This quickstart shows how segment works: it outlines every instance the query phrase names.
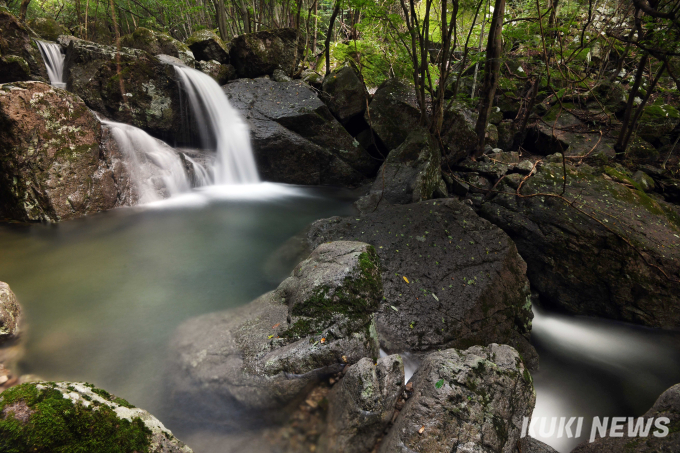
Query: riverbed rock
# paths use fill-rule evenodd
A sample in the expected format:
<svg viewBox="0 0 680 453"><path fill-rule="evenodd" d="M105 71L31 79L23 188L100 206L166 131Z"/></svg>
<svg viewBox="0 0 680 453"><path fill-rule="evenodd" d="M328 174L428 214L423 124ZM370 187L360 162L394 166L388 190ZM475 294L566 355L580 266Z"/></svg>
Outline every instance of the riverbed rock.
<svg viewBox="0 0 680 453"><path fill-rule="evenodd" d="M442 143L444 147L444 154L442 162L443 168L448 170L453 165L473 152L476 148L477 138L475 127L477 119L477 114L468 109L460 103L454 103L448 106L444 113L444 121L442 127ZM496 136L496 142L499 140Z"/></svg>
<svg viewBox="0 0 680 453"><path fill-rule="evenodd" d="M6 9L0 9L0 83L32 80L49 81L45 66L36 43L33 39L38 37L34 32L21 22Z"/></svg>
<svg viewBox="0 0 680 453"><path fill-rule="evenodd" d="M40 221L55 222L109 209L120 205L122 197L116 180L124 170L114 165L102 144L102 127L97 118L77 96L41 82L17 82L0 86L0 203L6 216L19 221Z"/></svg>
<svg viewBox="0 0 680 453"><path fill-rule="evenodd" d="M201 316L183 323L176 332L171 347L177 372L172 383L175 396L196 404L217 405L234 410L241 408L246 411L280 409L304 394L322 379L366 357L378 357L378 347L373 316L383 296L379 261L373 248L365 243L340 241L318 246L305 261L296 266L290 277L280 284L278 288L239 308ZM262 416L277 416L275 411Z"/></svg>
<svg viewBox="0 0 680 453"><path fill-rule="evenodd" d="M388 150L395 149L405 141L409 133L415 128L419 126L420 114L413 86L396 78L391 78L382 83L375 93L367 111L364 116L366 121Z"/></svg>
<svg viewBox="0 0 680 453"><path fill-rule="evenodd" d="M517 351L506 345L491 344L487 347L474 346L466 350L449 349L429 354L411 379L413 394L407 401L389 432L380 444L378 453L407 452L437 453L460 452L515 452L520 438L523 417L531 415L536 401L532 380Z"/></svg>
<svg viewBox="0 0 680 453"><path fill-rule="evenodd" d="M154 453L192 453L191 449L175 437L161 422L146 411L135 407L125 400L86 383L70 382L40 382L24 384L5 390L0 398L0 451L90 451L105 452L132 451Z"/></svg>
<svg viewBox="0 0 680 453"><path fill-rule="evenodd" d="M248 78L253 78L272 74L275 69L281 69L289 75L293 73L296 59L300 59L304 50L304 38L299 38L295 28L282 28L278 29L244 34L233 39L231 43L230 60L236 69L239 77Z"/></svg>
<svg viewBox="0 0 680 453"><path fill-rule="evenodd" d="M353 119L362 116L366 110L368 103L370 97L360 74L353 65L347 64L335 70L323 80L323 92L329 96L327 104L330 110L333 114L342 124L346 124Z"/></svg>
<svg viewBox="0 0 680 453"><path fill-rule="evenodd" d="M369 243L374 246L383 266L384 299L377 314L377 326L382 348L391 353L406 351L421 352L452 347L464 348L476 344L505 343L518 347L532 368L537 366L536 353L527 340L531 327L532 312L525 264L511 239L497 227L477 216L469 206L455 199L440 199L405 205L393 205L356 218L334 217L317 221L310 228L308 239L312 247L332 240L355 240Z"/></svg>
<svg viewBox="0 0 680 453"><path fill-rule="evenodd" d="M65 27L54 19L49 17L40 17L31 19L26 24L43 39L56 42L60 35L71 35L71 32Z"/></svg>
<svg viewBox="0 0 680 453"><path fill-rule="evenodd" d="M129 48L139 49L147 52L152 55L169 55L179 59L186 65L193 67L195 62L194 55L187 45L173 38L169 35L165 33L156 32L143 27L139 27L132 33L121 37L121 46Z"/></svg>
<svg viewBox="0 0 680 453"><path fill-rule="evenodd" d="M209 61L200 61L196 62L196 69L197 69L212 77L220 86L237 77L235 69L231 64L222 64L215 60L211 60Z"/></svg>
<svg viewBox="0 0 680 453"><path fill-rule="evenodd" d="M186 41L186 44L193 53L196 60L205 61L215 60L222 64L230 64L229 52L231 46L223 41L213 30L200 30L191 35Z"/></svg>
<svg viewBox="0 0 680 453"><path fill-rule="evenodd" d="M643 416L645 428L652 418L656 421L663 416L669 420L663 425L667 428L666 436L658 436L653 433L662 434L664 433L655 426L655 422L651 422L651 429L647 436L641 436L631 437L628 433L628 417L622 420L623 429L619 431L624 435L620 437L607 436L602 438L598 438L592 443L584 442L575 448L571 453L617 453L621 452L640 453L670 453L680 451L680 384L676 384L661 394L652 407ZM638 420L633 419L633 424ZM611 423L615 420L609 419ZM611 424L607 427L611 428Z"/></svg>
<svg viewBox="0 0 680 453"><path fill-rule="evenodd" d="M19 334L19 324L21 313L21 308L17 301L15 296L8 284L0 281L0 344L16 339Z"/></svg>
<svg viewBox="0 0 680 453"><path fill-rule="evenodd" d="M378 359L377 364L370 358L364 358L350 367L338 384L334 386L328 397L327 427L319 442L319 450L328 453L361 453L370 452L392 419L397 401L403 388L404 378L404 364L399 354Z"/></svg>
<svg viewBox="0 0 680 453"><path fill-rule="evenodd" d="M251 138L259 172L265 180L295 184L332 185L356 187L367 177L374 175L378 164L357 141L353 139L308 86L301 81L279 82L260 78L251 80L240 79L227 84L223 88L233 106L241 112L251 126Z"/></svg>
<svg viewBox="0 0 680 453"><path fill-rule="evenodd" d="M680 218L672 206L647 194L624 168L605 167L607 180L597 171L585 165L578 168L567 165L566 201L555 197L544 196L516 197L514 187L486 201L479 199L475 202L479 214L504 230L514 241L527 264L527 273L533 289L540 293L542 304L578 315L597 316L667 329L680 327L680 302L677 289L680 274ZM540 166L536 174L523 183L521 193L525 195L540 193L561 194L563 186L563 168L560 160Z"/></svg>

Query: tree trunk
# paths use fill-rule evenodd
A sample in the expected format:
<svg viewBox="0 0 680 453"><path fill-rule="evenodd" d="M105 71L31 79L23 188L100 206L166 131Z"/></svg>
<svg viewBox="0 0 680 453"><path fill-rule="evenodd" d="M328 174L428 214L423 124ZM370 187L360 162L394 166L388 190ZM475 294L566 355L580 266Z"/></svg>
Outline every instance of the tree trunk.
<svg viewBox="0 0 680 453"><path fill-rule="evenodd" d="M641 58L636 74L633 85L629 93L629 95L626 108L622 122L621 130L617 142L614 147L616 154L620 154L621 156L625 153L626 147L626 133L628 129L634 104L634 100L637 95L643 77L646 64L648 60L648 54L645 53Z"/></svg>
<svg viewBox="0 0 680 453"><path fill-rule="evenodd" d="M330 18L329 26L325 41L326 70L325 74L327 77L330 73L330 46L331 38L333 30L334 23L340 10L340 0L337 0L332 14Z"/></svg>
<svg viewBox="0 0 680 453"><path fill-rule="evenodd" d="M30 0L22 0L20 7L20 18L21 22L26 20L27 11L28 5L29 7Z"/></svg>
<svg viewBox="0 0 680 453"><path fill-rule="evenodd" d="M500 59L502 47L502 29L505 6L505 0L496 0L493 16L489 32L486 53L486 59L484 80L482 92L482 97L479 106L479 114L476 126L476 131L478 140L476 149L473 156L480 157L484 154L485 136L488 119L493 103L498 82L500 69Z"/></svg>
<svg viewBox="0 0 680 453"><path fill-rule="evenodd" d="M216 19L221 39L225 41L229 41L229 36L227 27L226 22L226 12L224 8L223 0L213 0L213 4L215 8L216 12Z"/></svg>
<svg viewBox="0 0 680 453"><path fill-rule="evenodd" d="M478 53L481 53L485 25L486 19L486 15L489 9L489 0L485 9L483 13L483 18L482 18L478 49ZM478 68L480 64L476 63L474 72L472 88L471 94L471 98L474 98L477 79L478 73ZM491 35L489 35L490 40ZM493 28L493 23L492 26Z"/></svg>

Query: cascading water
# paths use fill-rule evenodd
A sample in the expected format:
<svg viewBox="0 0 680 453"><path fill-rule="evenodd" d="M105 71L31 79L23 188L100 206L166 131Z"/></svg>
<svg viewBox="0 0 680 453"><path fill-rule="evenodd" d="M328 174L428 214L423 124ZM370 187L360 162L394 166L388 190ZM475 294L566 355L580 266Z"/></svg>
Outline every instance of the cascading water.
<svg viewBox="0 0 680 453"><path fill-rule="evenodd" d="M248 126L238 113L230 104L226 96L219 85L209 76L199 71L184 66L174 66L182 87L188 97L191 110L196 118L204 145L208 145L212 137L217 153L217 160L215 172L215 183L220 184L251 184L260 182L250 142Z"/></svg>
<svg viewBox="0 0 680 453"><path fill-rule="evenodd" d="M46 66L49 78L52 85L59 88L66 88L66 84L63 78L63 72L65 56L61 52L61 46L55 43L52 43L36 40L38 46Z"/></svg>

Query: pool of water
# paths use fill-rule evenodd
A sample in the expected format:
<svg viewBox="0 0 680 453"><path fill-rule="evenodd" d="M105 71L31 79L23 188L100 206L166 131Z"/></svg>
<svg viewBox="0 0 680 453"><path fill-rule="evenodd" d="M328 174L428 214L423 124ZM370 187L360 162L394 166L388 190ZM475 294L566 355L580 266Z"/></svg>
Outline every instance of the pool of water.
<svg viewBox="0 0 680 453"><path fill-rule="evenodd" d="M216 425L199 429L192 419L195 415L172 406L164 384L168 369L166 360L168 339L179 324L190 317L242 305L278 285L300 258L286 242L317 218L351 214L355 194L346 191L267 184L237 187L212 187L141 207L120 209L56 225L22 225L0 224L0 280L8 282L25 309L25 350L17 371L51 380L89 381L153 413L198 453L255 452L269 449L261 435L254 431L238 432ZM676 333L661 332L606 321L562 316L537 310L533 338L541 357L541 370L534 375L537 398L536 416L638 416L645 412L664 389L680 381L680 336ZM553 438L542 439L563 452L568 452L579 440ZM583 436L587 438L590 425L584 425Z"/></svg>

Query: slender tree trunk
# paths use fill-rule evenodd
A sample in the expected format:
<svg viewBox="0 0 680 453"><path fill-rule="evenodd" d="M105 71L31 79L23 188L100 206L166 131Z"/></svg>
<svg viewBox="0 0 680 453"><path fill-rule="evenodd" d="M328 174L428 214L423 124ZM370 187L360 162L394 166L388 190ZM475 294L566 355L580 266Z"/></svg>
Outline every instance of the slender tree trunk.
<svg viewBox="0 0 680 453"><path fill-rule="evenodd" d="M224 6L223 0L213 0L213 4L215 8L216 12L216 19L221 39L225 41L229 39L228 29L226 23L226 12Z"/></svg>
<svg viewBox="0 0 680 453"><path fill-rule="evenodd" d="M648 54L645 53L641 58L636 74L633 85L630 91L622 123L621 130L617 142L614 147L615 153L623 155L626 149L624 145L626 141L626 135L629 125L634 104L634 100L637 95L643 77L646 64L648 60Z"/></svg>
<svg viewBox="0 0 680 453"><path fill-rule="evenodd" d="M334 23L340 10L340 0L336 0L333 12L330 18L328 31L326 36L325 43L326 70L325 74L327 77L330 73L330 46L331 38L333 30Z"/></svg>
<svg viewBox="0 0 680 453"><path fill-rule="evenodd" d="M31 0L22 0L20 7L20 18L21 22L26 20L27 11L30 1Z"/></svg>
<svg viewBox="0 0 680 453"><path fill-rule="evenodd" d="M481 53L485 25L486 19L486 15L489 9L490 0L489 0L485 9L483 13L483 18L482 18L478 49L478 54ZM475 66L471 95L471 99L475 97L475 92L478 73L479 64L478 62Z"/></svg>
<svg viewBox="0 0 680 453"><path fill-rule="evenodd" d="M496 0L495 7L489 33L486 54L486 59L484 81L482 91L482 97L479 106L479 114L476 126L477 140L477 146L473 157L481 157L484 151L486 128L488 123L488 119L493 103L498 82L500 70L500 61L502 46L502 28L505 6L505 0Z"/></svg>
<svg viewBox="0 0 680 453"><path fill-rule="evenodd" d="M85 15L84 30L84 36L87 41L88 38L88 20L89 4L89 0L87 0L86 3Z"/></svg>
<svg viewBox="0 0 680 453"><path fill-rule="evenodd" d="M316 55L317 42L318 22L318 0L316 0L314 6L314 31L312 49L312 55Z"/></svg>

